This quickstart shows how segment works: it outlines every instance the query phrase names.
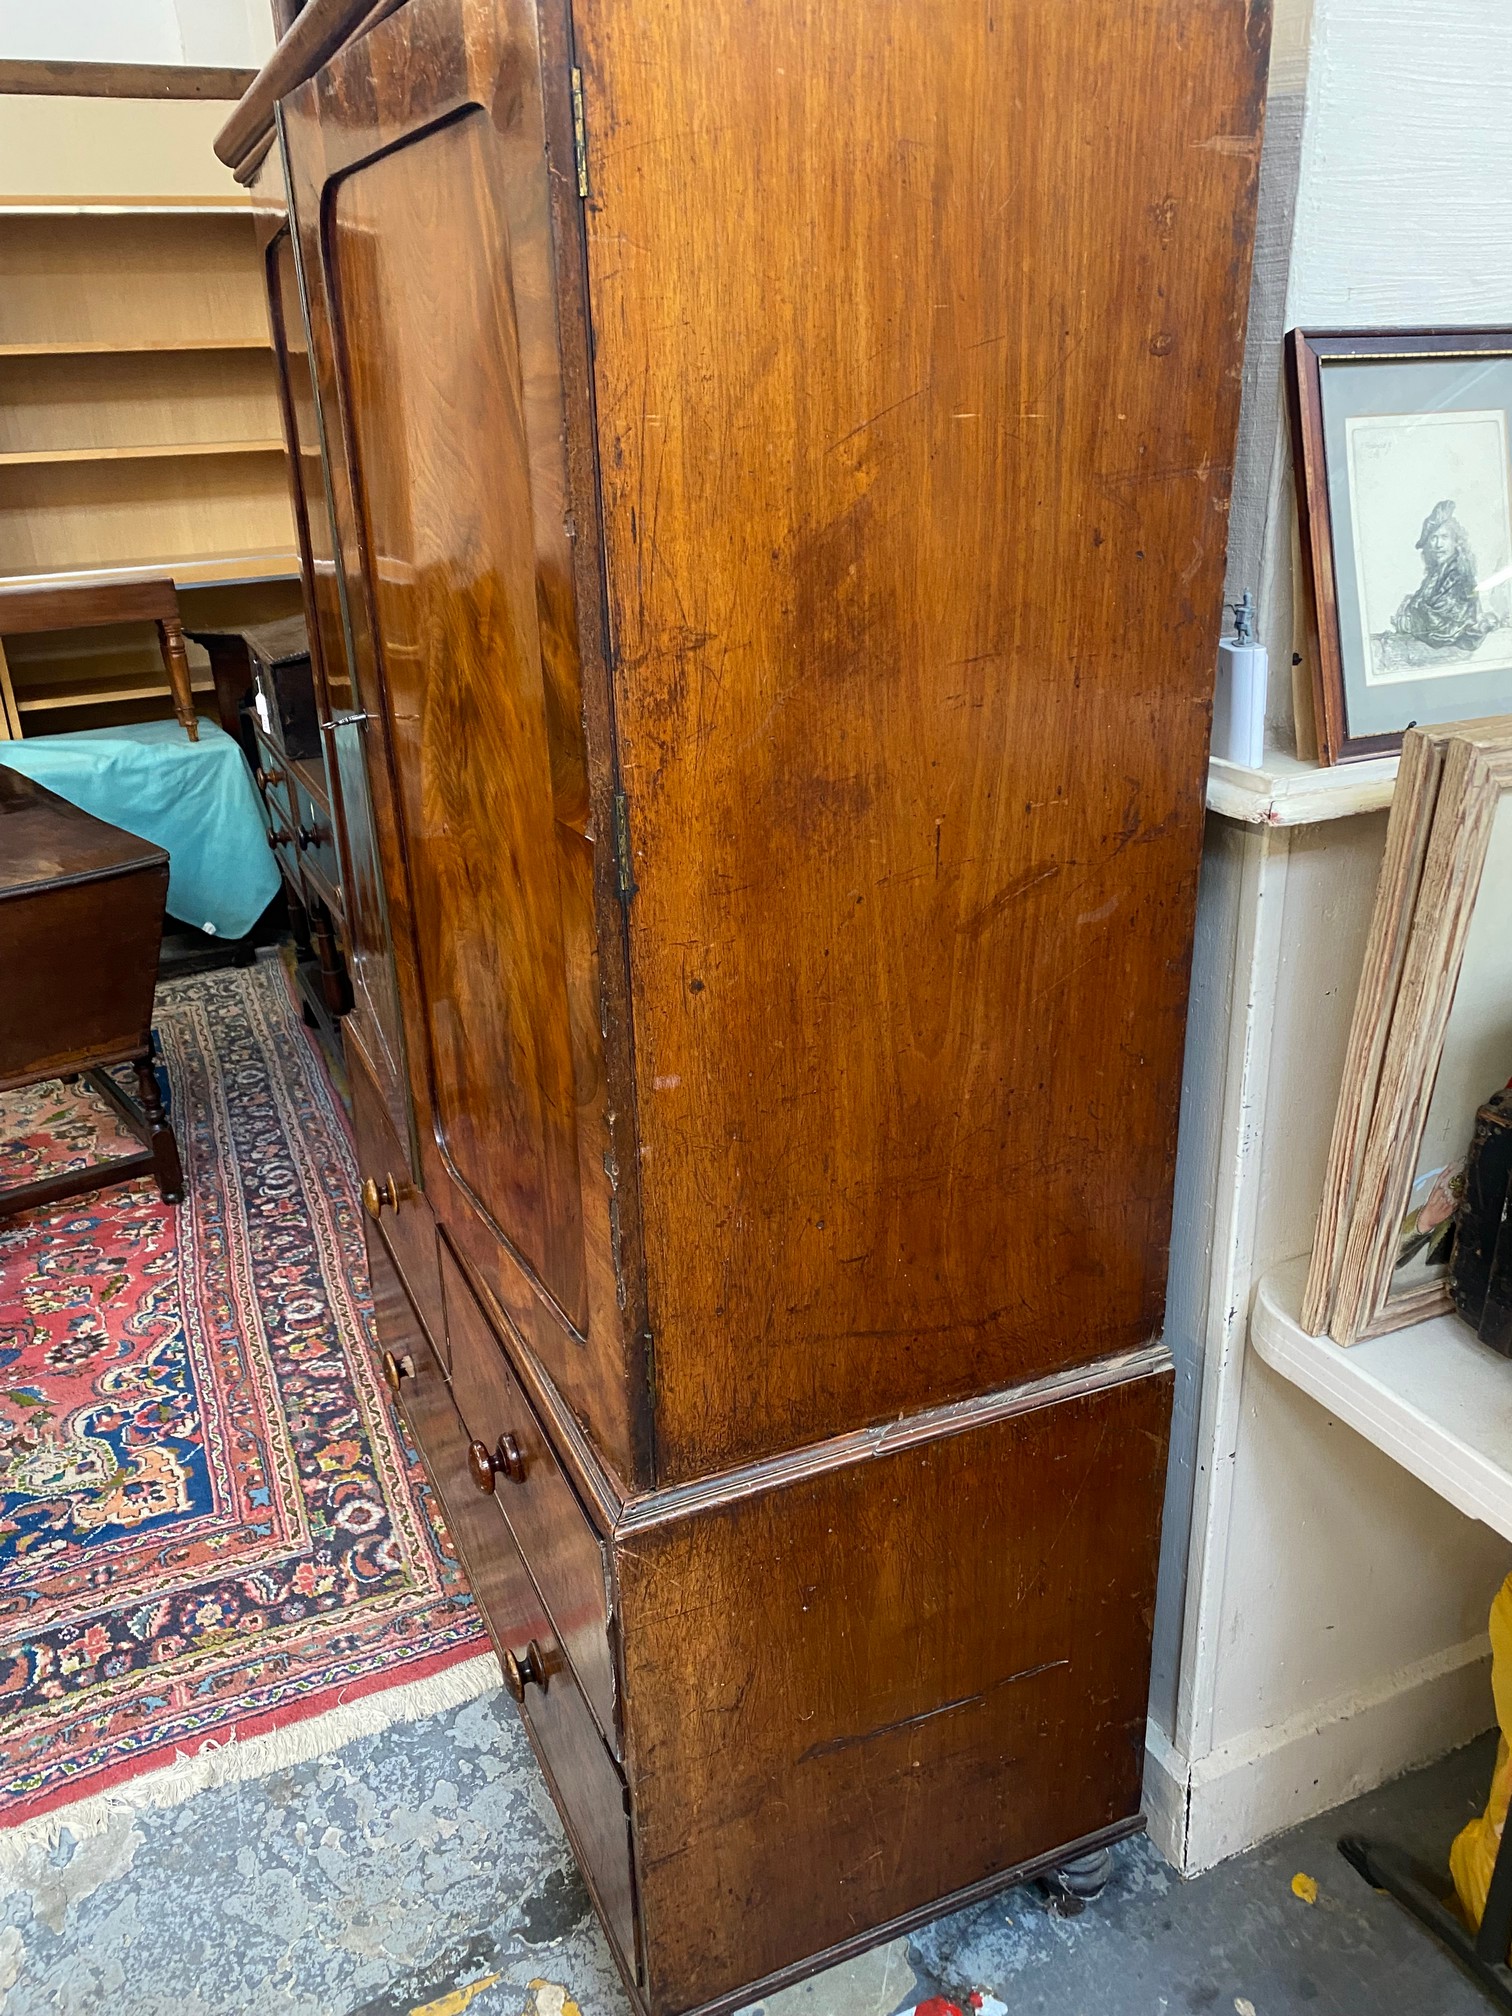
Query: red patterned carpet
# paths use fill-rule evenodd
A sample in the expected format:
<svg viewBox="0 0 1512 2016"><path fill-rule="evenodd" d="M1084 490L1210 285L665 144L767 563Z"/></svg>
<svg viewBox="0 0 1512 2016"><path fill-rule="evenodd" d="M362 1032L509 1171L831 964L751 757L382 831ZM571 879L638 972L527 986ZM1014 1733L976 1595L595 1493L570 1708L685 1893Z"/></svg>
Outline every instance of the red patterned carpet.
<svg viewBox="0 0 1512 2016"><path fill-rule="evenodd" d="M353 1157L341 1114L276 964L176 981L160 990L156 1018L188 1188L181 1208L162 1207L151 1184L109 1189L0 1225L0 1827L170 1763L440 1673L488 1647L415 1453L405 1445L376 1367ZM117 1124L94 1094L57 1083L0 1095L0 1176L15 1181L115 1145Z"/></svg>

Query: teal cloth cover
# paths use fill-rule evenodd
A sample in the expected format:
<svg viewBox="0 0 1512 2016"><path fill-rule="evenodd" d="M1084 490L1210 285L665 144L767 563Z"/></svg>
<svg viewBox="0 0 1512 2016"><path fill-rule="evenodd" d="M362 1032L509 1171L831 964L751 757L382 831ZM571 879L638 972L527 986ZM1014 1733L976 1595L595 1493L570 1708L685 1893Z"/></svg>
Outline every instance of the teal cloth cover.
<svg viewBox="0 0 1512 2016"><path fill-rule="evenodd" d="M207 720L200 719L198 743L190 743L176 720L144 723L0 742L0 759L95 817L165 849L171 860L166 906L172 916L214 934L236 938L247 932L277 892L280 879L268 842L260 798L239 743Z"/></svg>

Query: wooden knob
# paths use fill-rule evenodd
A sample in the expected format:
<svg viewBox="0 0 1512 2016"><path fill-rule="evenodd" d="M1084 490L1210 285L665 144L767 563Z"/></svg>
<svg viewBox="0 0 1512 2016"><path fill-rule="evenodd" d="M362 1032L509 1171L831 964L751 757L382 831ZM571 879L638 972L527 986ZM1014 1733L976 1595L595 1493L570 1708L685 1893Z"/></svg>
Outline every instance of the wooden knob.
<svg viewBox="0 0 1512 2016"><path fill-rule="evenodd" d="M506 1683L516 1702L523 1702L526 1685L536 1685L544 1688L546 1684L545 1666L538 1643L532 1639L523 1653L517 1655L511 1651L505 1650L503 1661Z"/></svg>
<svg viewBox="0 0 1512 2016"><path fill-rule="evenodd" d="M275 849L280 845L288 844L292 841L294 836L286 829L281 827L275 827L268 832L268 844Z"/></svg>
<svg viewBox="0 0 1512 2016"><path fill-rule="evenodd" d="M256 781L261 789L265 789L280 784L284 781L285 772L275 769L268 772L259 767L255 773Z"/></svg>
<svg viewBox="0 0 1512 2016"><path fill-rule="evenodd" d="M363 1206L368 1215L376 1222L385 1206L394 1211L398 1210L400 1202L399 1186L390 1171L381 1187L372 1176L364 1180L360 1193Z"/></svg>
<svg viewBox="0 0 1512 2016"><path fill-rule="evenodd" d="M414 1363L408 1353L397 1355L385 1350L382 1361L385 1380L393 1394L398 1397L403 1380L414 1376Z"/></svg>
<svg viewBox="0 0 1512 2016"><path fill-rule="evenodd" d="M524 1482L525 1464L522 1452L515 1438L506 1431L499 1439L494 1451L490 1452L485 1444L477 1439L470 1442L468 1451L470 1472L477 1489L486 1495L494 1492L497 1477L501 1474L515 1482Z"/></svg>

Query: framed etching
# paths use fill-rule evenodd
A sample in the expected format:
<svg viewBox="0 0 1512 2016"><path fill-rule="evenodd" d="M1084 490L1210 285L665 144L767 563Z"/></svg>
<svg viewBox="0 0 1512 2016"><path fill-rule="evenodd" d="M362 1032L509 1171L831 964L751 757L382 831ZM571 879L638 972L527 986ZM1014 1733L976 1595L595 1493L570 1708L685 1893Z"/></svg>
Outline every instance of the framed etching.
<svg viewBox="0 0 1512 2016"><path fill-rule="evenodd" d="M1345 332L1293 331L1286 346L1319 753L1328 764L1396 752L1408 727L1474 719L1512 711L1512 330Z"/></svg>

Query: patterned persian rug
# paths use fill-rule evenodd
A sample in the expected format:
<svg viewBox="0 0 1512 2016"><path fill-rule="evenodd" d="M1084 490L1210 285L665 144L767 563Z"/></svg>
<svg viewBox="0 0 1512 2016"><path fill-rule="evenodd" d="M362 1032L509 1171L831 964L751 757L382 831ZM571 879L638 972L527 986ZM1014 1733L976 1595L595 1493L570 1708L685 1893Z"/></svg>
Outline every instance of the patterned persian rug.
<svg viewBox="0 0 1512 2016"><path fill-rule="evenodd" d="M416 1454L405 1443L376 1366L353 1154L343 1119L277 964L172 982L159 990L156 1023L186 1177L186 1203L164 1208L150 1183L111 1188L0 1224L0 1827L8 1828L150 1774L132 1795L165 1804L203 1785L282 1766L400 1718L434 1711L481 1692L499 1676ZM85 1087L54 1083L0 1095L0 1179L23 1180L124 1144L109 1109Z"/></svg>

